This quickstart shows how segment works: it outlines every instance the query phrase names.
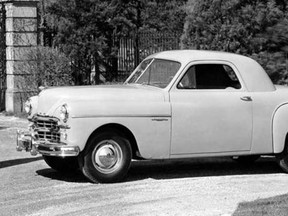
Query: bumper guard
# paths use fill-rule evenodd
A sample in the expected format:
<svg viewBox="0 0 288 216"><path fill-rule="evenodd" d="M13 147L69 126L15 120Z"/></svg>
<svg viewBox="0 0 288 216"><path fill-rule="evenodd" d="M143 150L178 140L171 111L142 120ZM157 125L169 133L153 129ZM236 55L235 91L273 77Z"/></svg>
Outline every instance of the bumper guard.
<svg viewBox="0 0 288 216"><path fill-rule="evenodd" d="M18 129L17 133L17 137L16 150L19 151L25 150L26 152L30 152L31 155L37 155L38 153L49 156L57 156L61 157L74 156L78 156L80 152L80 150L78 146L68 146L64 144L58 143L53 143L41 142L34 139L30 131L19 131Z"/></svg>

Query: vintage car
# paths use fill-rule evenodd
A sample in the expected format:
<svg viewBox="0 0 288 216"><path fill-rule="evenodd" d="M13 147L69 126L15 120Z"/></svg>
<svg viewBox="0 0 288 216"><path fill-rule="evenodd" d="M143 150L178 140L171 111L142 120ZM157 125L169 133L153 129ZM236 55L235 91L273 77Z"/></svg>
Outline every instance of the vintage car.
<svg viewBox="0 0 288 216"><path fill-rule="evenodd" d="M146 58L122 85L82 86L49 88L45 89L37 96L32 97L25 103L25 109L29 116L30 125L28 131L17 131L17 150L27 150L33 155L40 153L49 166L58 171L65 172L80 169L91 182L114 182L123 180L129 169L132 159L172 159L201 157L230 156L240 162L252 162L262 155L274 156L284 171L288 172L287 140L288 126L288 88L273 84L261 66L255 61L247 57L230 53L210 51L180 50L156 53Z"/></svg>

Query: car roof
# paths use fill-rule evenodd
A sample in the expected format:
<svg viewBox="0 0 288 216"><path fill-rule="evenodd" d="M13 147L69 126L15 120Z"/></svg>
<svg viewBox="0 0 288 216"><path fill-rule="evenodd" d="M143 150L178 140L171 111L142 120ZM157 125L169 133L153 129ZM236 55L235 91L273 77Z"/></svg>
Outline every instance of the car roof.
<svg viewBox="0 0 288 216"><path fill-rule="evenodd" d="M171 50L167 51L159 52L149 56L149 58L154 57L152 58L168 59L180 62L180 63L185 64L192 61L203 60L218 60L235 61L235 58L238 62L241 59L246 59L247 57L240 55L226 52L218 51L198 50Z"/></svg>
<svg viewBox="0 0 288 216"><path fill-rule="evenodd" d="M205 60L210 61L226 61L232 63L239 71L247 87L248 91L274 91L275 87L265 71L261 66L261 65L254 60L248 57L242 55L225 52L218 51L196 50L172 50L168 51L165 51L153 54L146 58L151 58L166 59L176 61L181 63L182 67L184 67L191 62L196 61L201 61Z"/></svg>

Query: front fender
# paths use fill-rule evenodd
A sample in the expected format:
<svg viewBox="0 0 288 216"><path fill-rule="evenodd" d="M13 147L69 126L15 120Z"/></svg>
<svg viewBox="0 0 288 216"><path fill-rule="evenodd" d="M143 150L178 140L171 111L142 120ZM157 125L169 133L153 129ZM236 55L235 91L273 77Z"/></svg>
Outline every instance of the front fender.
<svg viewBox="0 0 288 216"><path fill-rule="evenodd" d="M275 112L273 118L272 130L273 134L273 149L275 154L281 153L284 149L285 145L285 141L288 131L288 104L284 104L278 107L278 108Z"/></svg>
<svg viewBox="0 0 288 216"><path fill-rule="evenodd" d="M169 158L170 150L171 122L171 108L169 103L161 101L162 102L151 102L147 101L139 102L126 102L118 103L106 101L92 101L85 103L85 107L80 103L73 103L71 102L67 103L69 109L70 109L68 122L67 123L70 128L67 132L69 145L78 145L81 151L84 149L88 139L94 131L103 126L110 124L116 124L121 125L129 129L135 138L139 150L142 157L148 159L152 158L157 159Z"/></svg>
<svg viewBox="0 0 288 216"><path fill-rule="evenodd" d="M31 117L35 114L37 113L38 105L38 97L39 99L38 95L34 96L33 96L29 98L32 108L32 110L30 116Z"/></svg>
<svg viewBox="0 0 288 216"><path fill-rule="evenodd" d="M171 117L132 117L128 116L118 117L96 117L78 118L74 118L71 120L69 125L72 129L67 130L68 137L68 141L69 145L74 146L78 146L82 152L90 136L94 131L103 126L111 124L117 124L126 127L132 133L135 138L140 154L143 158L150 159L160 159L169 158L170 152L170 135Z"/></svg>

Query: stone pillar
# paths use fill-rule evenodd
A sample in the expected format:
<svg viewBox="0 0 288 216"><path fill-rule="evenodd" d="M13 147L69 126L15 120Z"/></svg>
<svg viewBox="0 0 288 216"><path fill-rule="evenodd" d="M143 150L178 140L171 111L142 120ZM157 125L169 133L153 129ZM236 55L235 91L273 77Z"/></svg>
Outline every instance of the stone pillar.
<svg viewBox="0 0 288 216"><path fill-rule="evenodd" d="M15 1L7 0L0 0L0 1L5 2L6 12L6 60L7 58L6 67L7 79L6 102L6 111L15 113L22 112L24 102L27 98L21 93L25 92L21 88L19 84L23 79L23 75L19 69L25 60L25 53L30 49L38 45L38 17L37 8L38 0L19 0Z"/></svg>

